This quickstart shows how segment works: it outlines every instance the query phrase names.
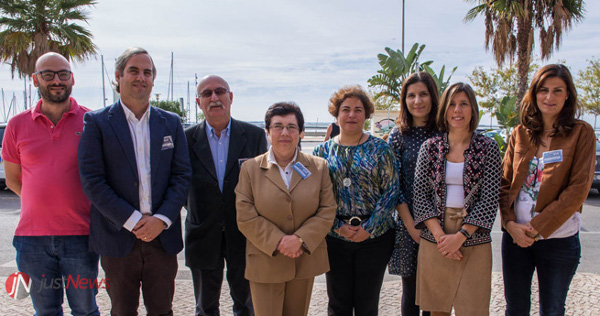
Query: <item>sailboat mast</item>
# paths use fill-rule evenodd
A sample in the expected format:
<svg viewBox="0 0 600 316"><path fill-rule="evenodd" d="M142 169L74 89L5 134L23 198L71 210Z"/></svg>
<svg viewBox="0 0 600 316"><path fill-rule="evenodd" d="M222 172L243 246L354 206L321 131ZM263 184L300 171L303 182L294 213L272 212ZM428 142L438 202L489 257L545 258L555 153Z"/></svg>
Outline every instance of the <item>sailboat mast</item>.
<svg viewBox="0 0 600 316"><path fill-rule="evenodd" d="M101 64L102 82L103 100L103 107L106 107L106 102L105 85L105 81L104 66L104 62L103 55L101 55Z"/></svg>

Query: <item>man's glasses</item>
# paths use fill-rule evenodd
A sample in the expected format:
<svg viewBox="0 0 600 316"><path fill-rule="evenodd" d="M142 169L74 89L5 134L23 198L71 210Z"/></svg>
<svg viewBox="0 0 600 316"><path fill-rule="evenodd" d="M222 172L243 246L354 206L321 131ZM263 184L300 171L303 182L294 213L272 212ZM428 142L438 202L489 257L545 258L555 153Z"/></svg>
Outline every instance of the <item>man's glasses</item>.
<svg viewBox="0 0 600 316"><path fill-rule="evenodd" d="M277 132L281 132L285 129L287 129L290 134L296 133L299 132L299 127L296 125L291 124L286 126L285 126L281 124L274 124L270 126L270 129L272 129L276 131Z"/></svg>
<svg viewBox="0 0 600 316"><path fill-rule="evenodd" d="M72 75L72 72L67 70L54 71L48 70L43 70L35 73L33 74L39 75L42 79L46 81L50 81L54 80L56 74L57 76L58 74L58 78L63 81L70 80Z"/></svg>
<svg viewBox="0 0 600 316"><path fill-rule="evenodd" d="M204 90L200 92L200 96L204 98L208 98L212 97L213 93L214 92L217 96L221 96L230 91L224 88L217 88L214 90Z"/></svg>

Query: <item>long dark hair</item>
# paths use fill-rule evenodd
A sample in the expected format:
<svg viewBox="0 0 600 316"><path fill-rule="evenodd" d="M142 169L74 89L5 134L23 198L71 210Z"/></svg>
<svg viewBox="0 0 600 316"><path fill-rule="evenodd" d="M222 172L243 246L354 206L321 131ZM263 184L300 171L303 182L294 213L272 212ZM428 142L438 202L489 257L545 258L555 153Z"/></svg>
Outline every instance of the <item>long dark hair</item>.
<svg viewBox="0 0 600 316"><path fill-rule="evenodd" d="M409 86L416 83L421 82L425 84L429 93L431 102L431 107L425 127L428 131L432 131L436 129L436 114L438 109L439 99L439 95L436 83L431 75L425 72L418 72L412 74L404 80L401 90L401 110L397 122L399 131L402 133L410 133L414 123L412 114L408 110L406 100Z"/></svg>
<svg viewBox="0 0 600 316"><path fill-rule="evenodd" d="M543 67L537 71L532 80L528 90L521 103L520 116L521 123L526 129L531 143L537 146L540 144L544 127L542 114L539 109L537 103L536 95L547 79L552 78L560 78L565 84L567 88L567 98L561 111L552 126L553 130L549 136L552 137L557 135L568 136L576 121L575 117L579 114L580 109L578 104L577 93L571 74L567 67L561 64L550 64Z"/></svg>

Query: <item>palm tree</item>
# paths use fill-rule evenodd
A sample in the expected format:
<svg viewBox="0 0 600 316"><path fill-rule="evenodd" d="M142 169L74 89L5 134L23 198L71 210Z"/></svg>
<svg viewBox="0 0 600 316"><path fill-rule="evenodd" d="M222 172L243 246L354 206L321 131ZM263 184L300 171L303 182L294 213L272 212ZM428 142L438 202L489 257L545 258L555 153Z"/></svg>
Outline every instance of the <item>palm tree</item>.
<svg viewBox="0 0 600 316"><path fill-rule="evenodd" d="M415 72L424 71L428 72L433 77L436 82L441 94L448 85L451 77L458 67L454 67L447 78L444 78L445 66L442 66L439 77L430 66L434 62L431 60L420 62L419 59L426 45L420 45L416 42L411 48L406 55L400 50L394 50L388 47L384 48L387 54L378 54L379 63L381 67L377 74L368 79L369 87L377 89L373 96L376 102L383 104L386 109L392 107L400 102L401 89L403 81L410 75Z"/></svg>
<svg viewBox="0 0 600 316"><path fill-rule="evenodd" d="M10 64L13 78L16 72L20 77L31 75L34 71L37 58L47 52L51 51L58 52L69 60L73 59L78 61L82 61L96 54L96 47L92 41L92 35L89 30L74 22L87 22L88 15L87 8L96 4L95 0L0 0L0 62Z"/></svg>
<svg viewBox="0 0 600 316"><path fill-rule="evenodd" d="M554 50L559 48L563 31L569 30L575 22L581 22L585 11L583 0L464 0L468 2L478 4L468 11L464 21L470 22L480 15L485 17L485 43L487 49L491 48L498 66L502 67L505 61L513 61L516 55L518 71L518 84L517 99L519 104L526 92L528 83L528 72L535 40L534 31L539 30L538 37L541 59L548 59Z"/></svg>

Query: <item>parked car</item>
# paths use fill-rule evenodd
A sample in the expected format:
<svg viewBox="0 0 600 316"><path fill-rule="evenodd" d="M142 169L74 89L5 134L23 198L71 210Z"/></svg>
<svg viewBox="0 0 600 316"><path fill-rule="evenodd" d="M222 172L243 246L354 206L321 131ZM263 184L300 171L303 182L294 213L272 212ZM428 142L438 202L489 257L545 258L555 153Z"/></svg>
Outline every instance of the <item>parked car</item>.
<svg viewBox="0 0 600 316"><path fill-rule="evenodd" d="M5 175L4 164L0 154L0 189L4 189L6 187L5 180ZM1 152L3 138L6 126L6 123L0 123L0 152Z"/></svg>
<svg viewBox="0 0 600 316"><path fill-rule="evenodd" d="M498 135L500 134L500 130L489 130L482 133L482 134L487 137L489 137L493 139L494 137L494 135Z"/></svg>
<svg viewBox="0 0 600 316"><path fill-rule="evenodd" d="M600 194L600 141L596 141L596 157L595 172L593 181L592 188L595 188Z"/></svg>

